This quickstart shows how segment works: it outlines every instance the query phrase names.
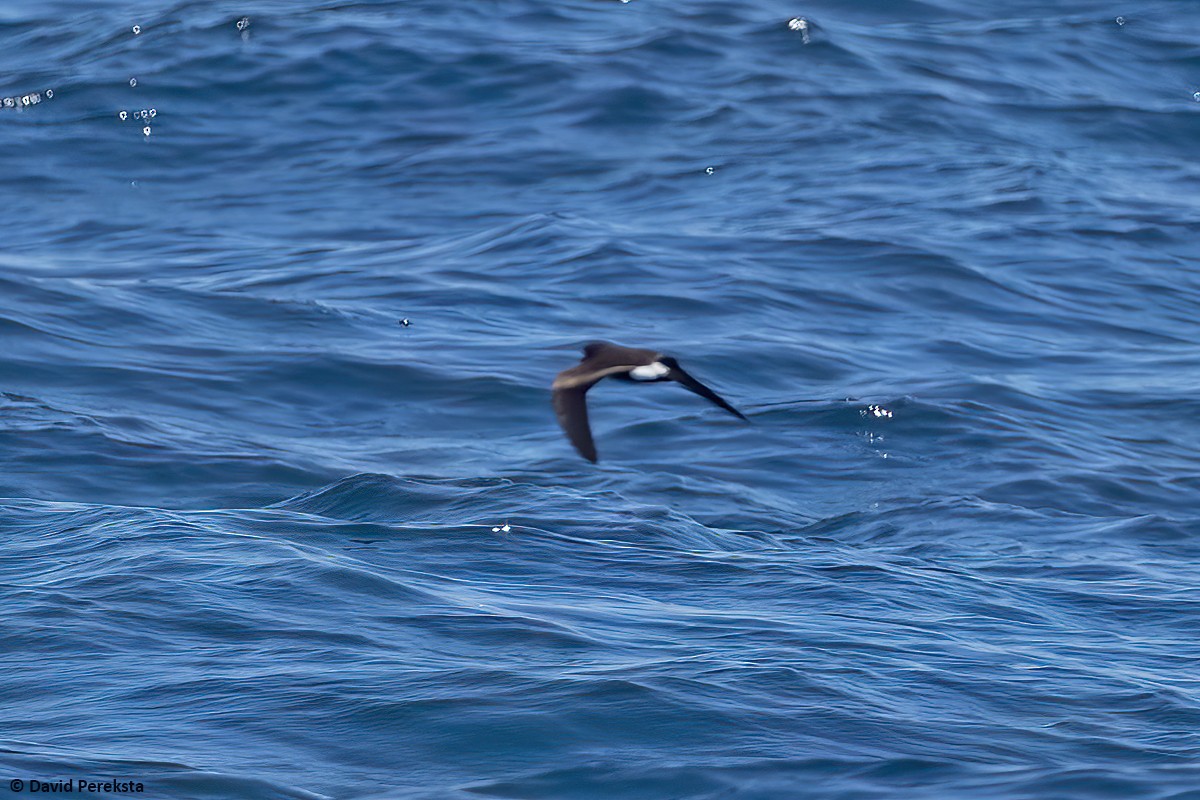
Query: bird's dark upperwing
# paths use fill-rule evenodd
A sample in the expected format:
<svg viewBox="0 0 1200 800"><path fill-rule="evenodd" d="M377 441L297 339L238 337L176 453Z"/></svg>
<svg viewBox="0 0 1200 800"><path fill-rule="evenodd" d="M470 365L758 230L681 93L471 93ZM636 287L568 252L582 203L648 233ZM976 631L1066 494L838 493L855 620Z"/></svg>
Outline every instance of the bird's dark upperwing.
<svg viewBox="0 0 1200 800"><path fill-rule="evenodd" d="M559 423L575 448L583 457L594 463L597 461L597 453L590 428L586 399L586 392L593 384L586 384L576 387L552 390L553 403Z"/></svg>
<svg viewBox="0 0 1200 800"><path fill-rule="evenodd" d="M557 375L552 388L552 400L559 423L579 453L594 464L597 460L597 454L590 428L586 399L586 392L600 380L608 375L630 371L633 367L626 365L614 365L596 369L588 358L582 363Z"/></svg>
<svg viewBox="0 0 1200 800"><path fill-rule="evenodd" d="M608 342L592 342L584 347L584 357L580 364L590 370L599 370L617 366L633 367L650 364L656 360L659 354L655 351L646 349L625 347Z"/></svg>
<svg viewBox="0 0 1200 800"><path fill-rule="evenodd" d="M745 416L713 391L676 365L672 365L667 375L668 379L678 382L689 390L703 397L741 419L748 421Z"/></svg>

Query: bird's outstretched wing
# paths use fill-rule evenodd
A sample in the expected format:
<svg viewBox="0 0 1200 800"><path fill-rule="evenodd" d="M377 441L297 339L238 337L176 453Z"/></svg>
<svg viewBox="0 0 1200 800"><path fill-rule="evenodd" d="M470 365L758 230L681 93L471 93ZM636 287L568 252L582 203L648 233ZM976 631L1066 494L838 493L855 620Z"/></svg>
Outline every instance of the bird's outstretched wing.
<svg viewBox="0 0 1200 800"><path fill-rule="evenodd" d="M600 380L609 375L628 372L637 366L653 359L653 351L641 351L605 342L593 342L584 347L584 356L580 363L558 374L552 386L552 400L559 423L578 452L592 463L597 462L597 454L590 428L586 399L586 392Z"/></svg>
<svg viewBox="0 0 1200 800"><path fill-rule="evenodd" d="M598 458L590 428L586 398L586 392L595 382L584 385L553 390L552 395L553 405L560 425L577 451L585 458L594 463Z"/></svg>
<svg viewBox="0 0 1200 800"><path fill-rule="evenodd" d="M676 381L689 390L699 395L741 419L748 421L746 417L739 411L709 388L694 378L675 363L670 363L667 378Z"/></svg>

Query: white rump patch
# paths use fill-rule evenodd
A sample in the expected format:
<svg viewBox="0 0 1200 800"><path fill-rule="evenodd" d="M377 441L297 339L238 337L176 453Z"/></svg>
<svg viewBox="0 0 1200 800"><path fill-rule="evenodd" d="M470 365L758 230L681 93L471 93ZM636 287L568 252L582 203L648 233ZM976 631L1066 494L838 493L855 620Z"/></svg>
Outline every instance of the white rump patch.
<svg viewBox="0 0 1200 800"><path fill-rule="evenodd" d="M652 381L662 377L669 373L669 368L664 364L660 362L654 362L650 364L636 367L630 371L630 377L635 380L644 381Z"/></svg>

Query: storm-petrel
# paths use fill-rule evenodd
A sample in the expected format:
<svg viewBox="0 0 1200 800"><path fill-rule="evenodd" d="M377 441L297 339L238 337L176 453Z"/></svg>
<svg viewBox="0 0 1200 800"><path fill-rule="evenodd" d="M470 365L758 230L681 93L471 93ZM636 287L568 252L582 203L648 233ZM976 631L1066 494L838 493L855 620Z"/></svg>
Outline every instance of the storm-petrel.
<svg viewBox="0 0 1200 800"><path fill-rule="evenodd" d="M552 400L560 424L574 446L583 457L593 462L597 462L597 453L590 429L586 401L586 392L604 377L611 376L634 382L652 382L675 381L743 420L745 416L714 392L680 368L676 360L653 350L626 347L606 342L593 342L584 347L584 356L579 364L558 374L552 385Z"/></svg>

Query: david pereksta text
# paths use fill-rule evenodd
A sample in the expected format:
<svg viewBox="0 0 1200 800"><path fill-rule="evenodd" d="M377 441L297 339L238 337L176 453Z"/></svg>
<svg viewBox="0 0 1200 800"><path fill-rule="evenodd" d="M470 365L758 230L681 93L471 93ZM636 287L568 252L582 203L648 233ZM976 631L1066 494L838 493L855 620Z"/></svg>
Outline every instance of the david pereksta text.
<svg viewBox="0 0 1200 800"><path fill-rule="evenodd" d="M54 780L43 780L31 779L26 782L16 779L10 781L10 789L15 792L41 793L52 794L89 793L99 794L106 793L144 793L143 783L135 780L69 778Z"/></svg>

